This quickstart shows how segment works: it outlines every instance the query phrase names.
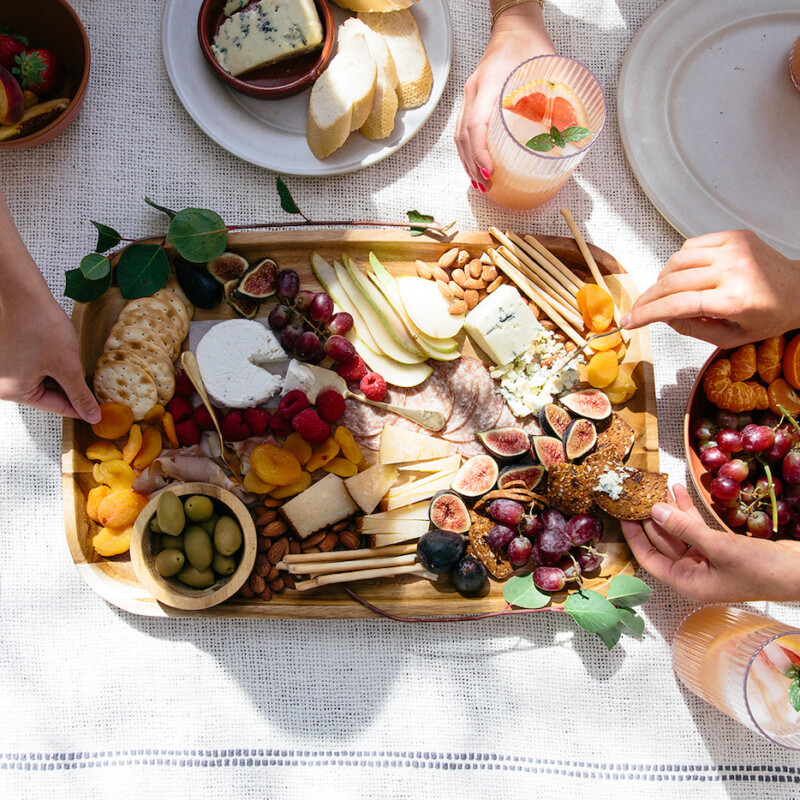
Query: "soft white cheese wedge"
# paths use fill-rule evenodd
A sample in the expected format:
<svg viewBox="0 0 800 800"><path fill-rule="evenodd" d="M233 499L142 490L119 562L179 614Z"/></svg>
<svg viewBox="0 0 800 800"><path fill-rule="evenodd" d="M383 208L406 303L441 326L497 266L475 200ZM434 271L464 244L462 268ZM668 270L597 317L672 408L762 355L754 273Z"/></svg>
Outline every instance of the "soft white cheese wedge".
<svg viewBox="0 0 800 800"><path fill-rule="evenodd" d="M201 374L211 399L219 405L230 408L246 408L263 404L281 390L282 378L252 363L251 358L261 362L286 360L287 356L274 334L259 323L249 320L229 320L215 325L198 343L196 354Z"/></svg>
<svg viewBox="0 0 800 800"><path fill-rule="evenodd" d="M506 283L486 297L467 315L464 326L468 334L481 349L498 365L508 364L528 349L541 326L532 311L522 299L518 291Z"/></svg>

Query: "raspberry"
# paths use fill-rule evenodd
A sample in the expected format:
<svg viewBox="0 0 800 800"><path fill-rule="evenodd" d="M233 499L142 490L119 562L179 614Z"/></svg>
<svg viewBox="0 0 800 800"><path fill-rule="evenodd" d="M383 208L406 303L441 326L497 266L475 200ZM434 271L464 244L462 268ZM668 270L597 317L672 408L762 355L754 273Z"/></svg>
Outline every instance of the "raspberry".
<svg viewBox="0 0 800 800"><path fill-rule="evenodd" d="M302 411L292 419L292 426L307 442L313 446L320 444L330 436L330 426L319 418L317 412L309 408Z"/></svg>
<svg viewBox="0 0 800 800"><path fill-rule="evenodd" d="M382 376L375 372L370 372L361 379L360 386L361 390L368 399L375 401L380 401L385 397L387 389L386 382Z"/></svg>
<svg viewBox="0 0 800 800"><path fill-rule="evenodd" d="M283 417L276 413L271 418L268 425L270 431L277 436L287 436L293 431L291 421Z"/></svg>
<svg viewBox="0 0 800 800"><path fill-rule="evenodd" d="M289 392L281 398L278 405L277 414L288 420L292 420L295 416L309 406L309 402L305 393L298 389Z"/></svg>
<svg viewBox="0 0 800 800"><path fill-rule="evenodd" d="M241 410L233 410L225 414L220 421L220 428L224 439L231 442L240 441L247 438L251 435L249 427L244 423Z"/></svg>
<svg viewBox="0 0 800 800"><path fill-rule="evenodd" d="M192 397L195 393L194 387L186 374L183 370L179 370L175 376L175 394L185 397Z"/></svg>
<svg viewBox="0 0 800 800"><path fill-rule="evenodd" d="M322 419L328 422L334 422L342 416L345 410L345 401L343 396L338 392L332 389L326 389L317 396L315 403L318 415Z"/></svg>
<svg viewBox="0 0 800 800"><path fill-rule="evenodd" d="M187 419L175 425L175 431L180 445L186 447L198 444L200 442L201 434L200 429L193 419Z"/></svg>
<svg viewBox="0 0 800 800"><path fill-rule="evenodd" d="M167 410L171 413L175 424L192 417L193 409L190 401L186 397L179 395L175 395L167 406Z"/></svg>
<svg viewBox="0 0 800 800"><path fill-rule="evenodd" d="M201 430L206 431L215 429L212 418L205 406L201 405L194 409L192 417L195 422Z"/></svg>
<svg viewBox="0 0 800 800"><path fill-rule="evenodd" d="M259 436L263 436L267 429L271 418L271 414L267 410L258 408L249 408L244 411L243 416L244 421L250 429L252 435Z"/></svg>
<svg viewBox="0 0 800 800"><path fill-rule="evenodd" d="M356 354L350 360L336 365L335 370L341 377L348 381L354 380L359 382L367 373L366 365L362 357Z"/></svg>

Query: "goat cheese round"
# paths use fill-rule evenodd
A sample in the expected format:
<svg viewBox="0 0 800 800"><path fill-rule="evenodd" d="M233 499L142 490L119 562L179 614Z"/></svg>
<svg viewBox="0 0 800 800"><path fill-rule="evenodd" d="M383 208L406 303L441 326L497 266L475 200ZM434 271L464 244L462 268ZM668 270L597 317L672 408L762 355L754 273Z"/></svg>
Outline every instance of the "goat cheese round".
<svg viewBox="0 0 800 800"><path fill-rule="evenodd" d="M263 404L280 391L283 378L255 364L253 360L263 363L285 360L287 356L273 333L261 324L251 320L229 320L220 323L209 330L198 343L196 355L200 371L210 398L218 405L230 408L246 408Z"/></svg>

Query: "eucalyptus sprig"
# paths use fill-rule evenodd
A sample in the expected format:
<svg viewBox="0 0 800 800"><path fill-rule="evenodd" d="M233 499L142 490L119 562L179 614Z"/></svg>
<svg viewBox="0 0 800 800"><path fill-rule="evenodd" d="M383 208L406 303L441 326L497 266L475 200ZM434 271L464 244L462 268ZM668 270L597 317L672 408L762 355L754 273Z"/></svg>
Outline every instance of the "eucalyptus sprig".
<svg viewBox="0 0 800 800"><path fill-rule="evenodd" d="M556 126L551 126L550 131L536 136L530 139L525 146L535 151L542 152L547 152L557 147L563 148L565 144L579 141L592 134L587 128L579 126L571 126L560 132Z"/></svg>
<svg viewBox="0 0 800 800"><path fill-rule="evenodd" d="M281 206L286 213L300 216L303 221L268 222L243 225L226 225L217 213L209 209L191 208L175 211L158 204L146 197L144 202L169 217L169 226L165 237L153 243L152 237L137 239L126 238L110 226L92 221L98 234L95 250L82 259L79 268L67 271L65 295L78 302L89 302L101 296L111 286L114 276L124 298L131 299L151 295L165 285L170 276L170 265L164 245L171 245L180 256L192 263L206 263L226 251L229 231L256 229L270 229L305 226L331 227L340 226L393 227L409 229L412 236L428 234L444 240L451 238L455 221L446 226L436 222L433 217L415 210L407 212L409 222L398 222L343 220L313 220L300 210L283 180L278 176L276 184ZM124 249L114 251L121 243L126 243Z"/></svg>

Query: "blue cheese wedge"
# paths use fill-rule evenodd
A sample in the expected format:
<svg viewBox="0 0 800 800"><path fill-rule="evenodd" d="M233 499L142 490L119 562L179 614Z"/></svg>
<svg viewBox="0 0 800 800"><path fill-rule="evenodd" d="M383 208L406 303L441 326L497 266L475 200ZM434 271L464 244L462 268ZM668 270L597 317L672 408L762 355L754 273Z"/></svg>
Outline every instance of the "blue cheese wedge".
<svg viewBox="0 0 800 800"><path fill-rule="evenodd" d="M515 288L505 283L486 297L467 315L464 327L472 339L497 366L511 363L516 358L527 351L541 327L536 317Z"/></svg>
<svg viewBox="0 0 800 800"><path fill-rule="evenodd" d="M263 0L255 5L234 13L223 22L212 44L212 51L219 64L232 75L236 76L268 64L311 51L320 46L323 40L322 26L313 0ZM234 10L237 4L229 1L226 10Z"/></svg>

